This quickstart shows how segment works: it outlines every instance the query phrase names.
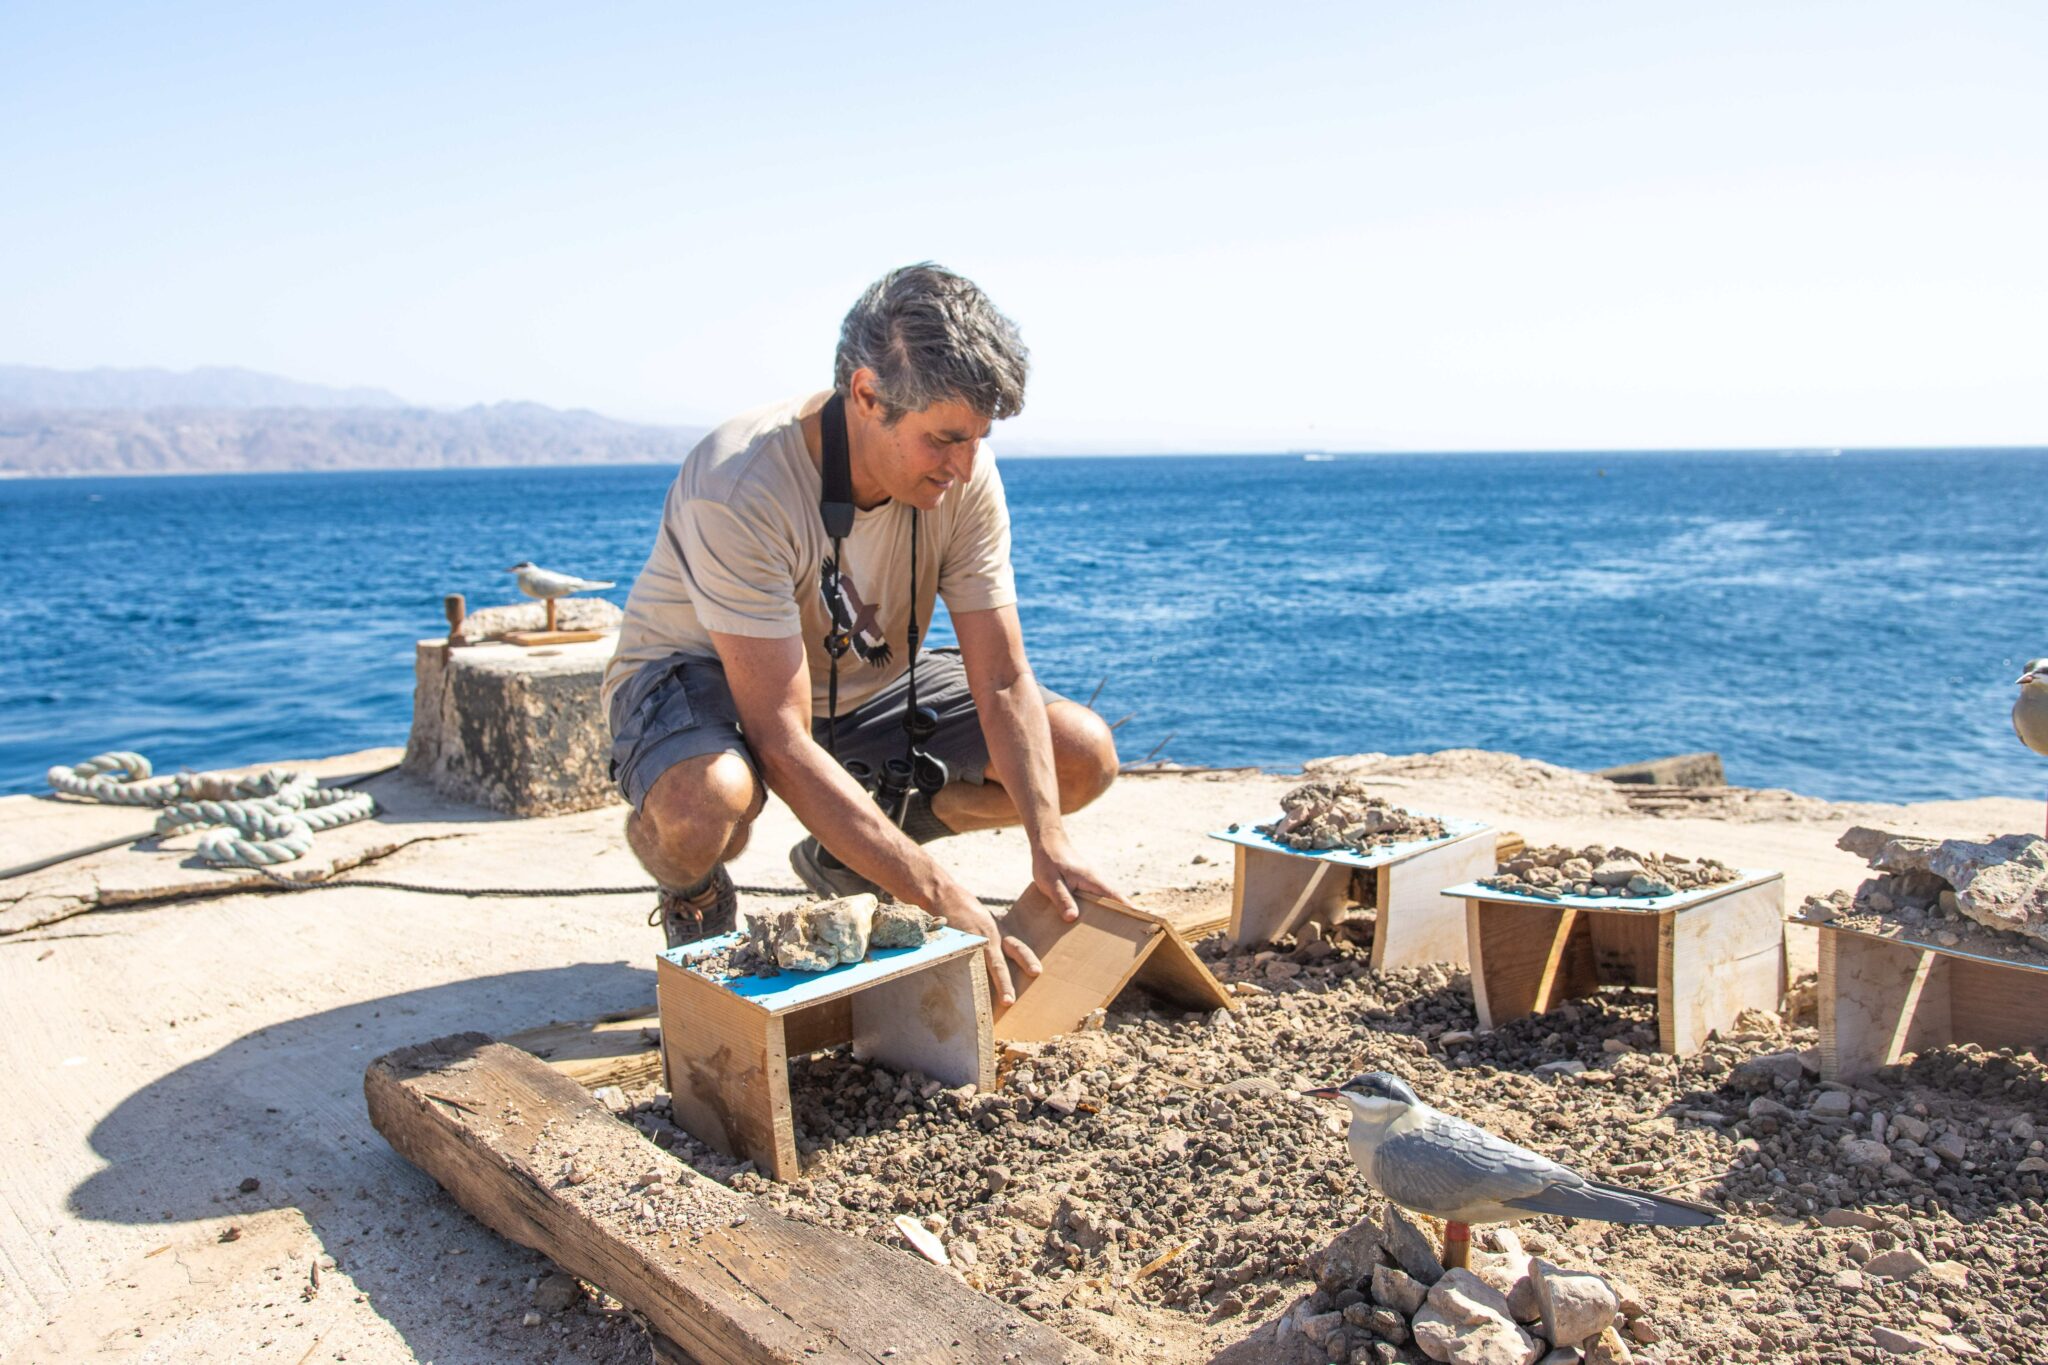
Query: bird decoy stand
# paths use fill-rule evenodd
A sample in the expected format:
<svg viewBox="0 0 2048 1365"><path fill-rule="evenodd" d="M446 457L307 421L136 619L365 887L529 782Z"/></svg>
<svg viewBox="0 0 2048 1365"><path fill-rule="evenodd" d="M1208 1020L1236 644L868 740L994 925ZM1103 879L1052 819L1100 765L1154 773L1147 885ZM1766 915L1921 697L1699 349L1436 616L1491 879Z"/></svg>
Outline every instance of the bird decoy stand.
<svg viewBox="0 0 2048 1365"><path fill-rule="evenodd" d="M1545 1013L1564 1000L1592 995L1605 985L1655 987L1660 1051L1683 1056L1699 1051L1713 1030L1729 1031L1743 1009L1779 1010L1786 986L1782 873L1749 871L1728 884L1657 898L1595 898L1566 895L1553 900L1501 891L1470 883L1444 889L1443 898L1463 900L1472 987L1480 1026L1488 1030L1520 1016Z"/></svg>
<svg viewBox="0 0 2048 1365"><path fill-rule="evenodd" d="M979 956L984 939L942 926L921 947L872 951L867 959L820 973L784 971L774 977L726 976L708 963L746 939L743 932L730 933L668 950L657 958L657 990L664 1068L677 1125L728 1157L752 1159L760 1171L782 1181L800 1175L790 1103L788 1058L850 1041L856 1055L902 1071L915 1070L950 1087L988 1088L995 1081L988 980Z"/></svg>
<svg viewBox="0 0 2048 1365"><path fill-rule="evenodd" d="M1132 983L1195 1010L1237 1009L1237 1003L1167 920L1134 907L1077 895L1078 919L1066 923L1053 903L1033 886L1027 889L1000 922L1002 933L1021 939L1040 960L1043 974L1033 979L1012 966L1016 1000L995 1022L995 1038L1002 1042L1037 1042L1077 1030L1094 1011L1105 1009Z"/></svg>
<svg viewBox="0 0 2048 1365"><path fill-rule="evenodd" d="M1822 1079L1853 1082L1916 1051L1962 1043L1994 1047L2031 1047L2048 1043L2048 967L1959 950L1923 940L1902 925L1897 933L1882 935L1825 923L1819 924L1818 1002Z"/></svg>
<svg viewBox="0 0 2048 1365"><path fill-rule="evenodd" d="M1235 845L1235 869L1229 934L1235 945L1250 946L1271 942L1313 919L1327 925L1343 917L1352 902L1370 910L1375 923L1369 962L1376 971L1442 962L1464 966L1467 952L1464 917L1438 897L1444 887L1495 872L1496 831L1481 822L1445 819L1445 837L1390 844L1363 854L1346 851L1307 852L1289 848L1246 826L1211 836Z"/></svg>
<svg viewBox="0 0 2048 1365"><path fill-rule="evenodd" d="M502 636L505 641L522 647L533 647L584 642L604 638L607 632L599 630L558 630L557 598L548 598L544 600L545 614L544 629L537 631L511 631Z"/></svg>

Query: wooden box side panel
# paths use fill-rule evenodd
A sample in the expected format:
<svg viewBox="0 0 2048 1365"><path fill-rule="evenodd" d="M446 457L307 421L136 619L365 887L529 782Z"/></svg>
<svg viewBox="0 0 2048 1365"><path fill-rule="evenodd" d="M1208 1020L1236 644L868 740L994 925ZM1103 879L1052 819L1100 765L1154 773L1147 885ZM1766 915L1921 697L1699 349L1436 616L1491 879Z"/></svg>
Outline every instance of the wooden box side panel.
<svg viewBox="0 0 2048 1365"><path fill-rule="evenodd" d="M1269 943L1310 918L1333 919L1347 904L1352 868L1345 864L1236 845L1230 937L1234 944L1251 946Z"/></svg>
<svg viewBox="0 0 2048 1365"><path fill-rule="evenodd" d="M1953 1039L1987 1046L2023 1048L2048 1043L2048 974L1947 956L1950 1029Z"/></svg>
<svg viewBox="0 0 2048 1365"><path fill-rule="evenodd" d="M1936 1045L1945 1040L1947 1017L1936 1020L1932 1008L1923 1012L1919 1006L1934 962L1932 953L1822 926L1820 931L1818 996L1819 1042L1823 1080L1852 1081L1896 1060L1900 1046L1920 1039Z"/></svg>
<svg viewBox="0 0 2048 1365"><path fill-rule="evenodd" d="M1178 933L1169 929L1154 938L1152 948L1139 965L1133 982L1160 996L1197 1010L1238 1009L1238 1003Z"/></svg>
<svg viewBox="0 0 2048 1365"><path fill-rule="evenodd" d="M1413 967L1440 962L1462 967L1469 965L1466 918L1459 903L1440 894L1446 888L1493 874L1496 865L1495 842L1491 831L1427 849L1410 858L1376 869L1377 915L1370 964L1377 970Z"/></svg>
<svg viewBox="0 0 2048 1365"><path fill-rule="evenodd" d="M1630 986L1653 990L1658 986L1660 939L1658 917L1648 914L1593 914L1588 917L1593 970L1598 984Z"/></svg>
<svg viewBox="0 0 2048 1365"><path fill-rule="evenodd" d="M873 986L851 997L852 1038L855 1056L874 1059L900 1072L917 1071L950 1087L969 1085L988 1090L994 1083L993 1034L987 973L978 955L953 959Z"/></svg>
<svg viewBox="0 0 2048 1365"><path fill-rule="evenodd" d="M1493 1028L1508 1020L1548 1008L1561 974L1568 976L1566 955L1579 915L1563 907L1503 903L1474 899L1466 901L1472 984L1481 1028Z"/></svg>
<svg viewBox="0 0 2048 1365"><path fill-rule="evenodd" d="M1039 959L1044 971L1033 979L1011 965L1017 998L995 1023L995 1038L1004 1041L1040 1041L1075 1030L1092 1011L1106 1007L1132 978L1156 937L1167 932L1157 920L1082 898L1079 919L1068 924L1035 885L1022 895L1001 923L1002 933L1021 939Z"/></svg>
<svg viewBox="0 0 2048 1365"><path fill-rule="evenodd" d="M694 973L658 958L657 987L664 1064L677 1125L728 1157L753 1159L763 1171L795 1173L796 1164L788 1096L787 1056L781 1019L739 1001Z"/></svg>
<svg viewBox="0 0 2048 1365"><path fill-rule="evenodd" d="M1785 986L1783 879L1773 879L1687 909L1658 913L1660 1047L1669 1054L1689 1055L1704 1046L1711 1031L1728 1031L1742 1010L1751 1008L1775 1012L1781 1007Z"/></svg>

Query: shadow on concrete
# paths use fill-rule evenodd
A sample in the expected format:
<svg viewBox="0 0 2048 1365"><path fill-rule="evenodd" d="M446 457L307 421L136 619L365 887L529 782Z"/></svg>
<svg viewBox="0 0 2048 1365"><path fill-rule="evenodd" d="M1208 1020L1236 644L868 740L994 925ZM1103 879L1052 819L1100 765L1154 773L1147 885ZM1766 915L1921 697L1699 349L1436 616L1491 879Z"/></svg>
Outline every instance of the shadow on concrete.
<svg viewBox="0 0 2048 1365"><path fill-rule="evenodd" d="M441 1361L645 1359L644 1336L629 1322L572 1316L546 1329L522 1329L528 1277L545 1269L546 1261L481 1229L432 1180L395 1154L370 1124L361 1087L368 1062L394 1048L473 1028L498 1036L529 1027L655 1003L654 972L618 961L513 972L380 997L262 1028L141 1088L93 1127L90 1145L108 1165L72 1190L69 1203L78 1216L103 1222L162 1225L251 1215L271 1208L296 1207L375 1312L399 1330L417 1359ZM261 1184L251 1193L239 1189L252 1176Z"/></svg>

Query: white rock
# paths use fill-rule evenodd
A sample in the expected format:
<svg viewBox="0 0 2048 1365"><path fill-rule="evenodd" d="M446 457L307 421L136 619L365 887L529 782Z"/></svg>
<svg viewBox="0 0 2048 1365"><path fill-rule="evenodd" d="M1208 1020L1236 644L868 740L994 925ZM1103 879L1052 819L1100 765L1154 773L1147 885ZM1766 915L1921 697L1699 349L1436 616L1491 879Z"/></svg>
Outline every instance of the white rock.
<svg viewBox="0 0 2048 1365"><path fill-rule="evenodd" d="M1869 1168L1882 1166L1891 1160L1890 1151L1883 1143L1869 1138L1846 1137L1839 1143L1839 1152L1843 1161L1852 1166Z"/></svg>
<svg viewBox="0 0 2048 1365"><path fill-rule="evenodd" d="M1466 1269L1455 1269L1447 1271L1430 1290L1424 1307L1415 1317L1412 1325L1417 1345L1431 1358L1452 1365L1533 1365L1547 1348L1510 1318L1506 1298Z"/></svg>
<svg viewBox="0 0 2048 1365"><path fill-rule="evenodd" d="M1912 1355L1938 1349L1936 1343L1927 1337L1882 1326L1873 1328L1872 1339L1874 1344L1888 1353L1899 1355Z"/></svg>
<svg viewBox="0 0 2048 1365"><path fill-rule="evenodd" d="M1837 1091L1827 1091L1815 1096L1809 1110L1815 1117L1843 1117L1851 1113L1853 1105L1850 1095Z"/></svg>
<svg viewBox="0 0 2048 1365"><path fill-rule="evenodd" d="M1531 1272L1533 1260L1525 1253L1517 1250L1512 1252L1493 1253L1471 1252L1469 1268L1484 1282L1504 1296L1511 1316L1524 1324L1538 1320L1541 1312Z"/></svg>
<svg viewBox="0 0 2048 1365"><path fill-rule="evenodd" d="M1586 1365L1628 1365L1632 1360L1632 1352L1614 1325L1610 1324L1586 1348L1584 1355Z"/></svg>
<svg viewBox="0 0 2048 1365"><path fill-rule="evenodd" d="M1614 1319L1619 1308L1618 1297L1602 1278L1593 1274L1568 1272L1540 1258L1533 1262L1532 1277L1545 1335L1554 1344L1578 1346L1598 1336Z"/></svg>
<svg viewBox="0 0 2048 1365"><path fill-rule="evenodd" d="M1909 1279L1926 1271L1929 1264L1919 1252L1909 1247L1900 1247L1875 1255L1863 1264L1864 1274L1891 1279Z"/></svg>
<svg viewBox="0 0 2048 1365"><path fill-rule="evenodd" d="M1374 1267L1371 1278L1371 1294L1375 1302L1411 1318L1419 1311L1426 1299L1428 1288L1401 1270L1390 1266L1382 1265Z"/></svg>

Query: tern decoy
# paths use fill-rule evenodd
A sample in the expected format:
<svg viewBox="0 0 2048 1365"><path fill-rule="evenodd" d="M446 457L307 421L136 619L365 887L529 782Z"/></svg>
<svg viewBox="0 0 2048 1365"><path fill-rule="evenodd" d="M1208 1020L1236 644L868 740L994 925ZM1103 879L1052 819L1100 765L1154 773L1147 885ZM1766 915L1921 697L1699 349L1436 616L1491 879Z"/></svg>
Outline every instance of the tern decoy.
<svg viewBox="0 0 2048 1365"><path fill-rule="evenodd" d="M556 599L578 593L601 590L615 586L614 582L589 580L540 568L529 561L521 561L505 571L515 575L518 588L524 595L543 601L546 605L546 630L556 630Z"/></svg>
<svg viewBox="0 0 2048 1365"><path fill-rule="evenodd" d="M1719 1212L1704 1206L1590 1180L1559 1163L1424 1103L1404 1080L1384 1071L1359 1074L1339 1086L1310 1089L1304 1094L1345 1101L1350 1113L1348 1145L1352 1159L1368 1181L1395 1205L1444 1220L1446 1264L1463 1265L1468 1257L1471 1224L1507 1221L1543 1214L1624 1223L1676 1227L1710 1226L1722 1221Z"/></svg>
<svg viewBox="0 0 2048 1365"><path fill-rule="evenodd" d="M2021 690L2010 717L2020 740L2038 754L2048 755L2048 657L2028 661L2016 681Z"/></svg>

